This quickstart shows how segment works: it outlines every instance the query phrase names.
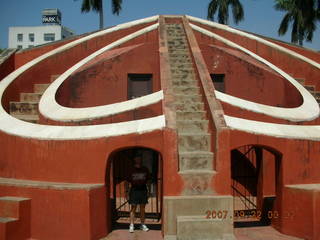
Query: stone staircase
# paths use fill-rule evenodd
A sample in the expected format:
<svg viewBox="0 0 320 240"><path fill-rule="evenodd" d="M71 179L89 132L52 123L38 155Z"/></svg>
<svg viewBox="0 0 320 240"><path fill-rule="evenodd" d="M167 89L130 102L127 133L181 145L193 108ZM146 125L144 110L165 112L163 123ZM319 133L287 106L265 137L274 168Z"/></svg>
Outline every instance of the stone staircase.
<svg viewBox="0 0 320 240"><path fill-rule="evenodd" d="M38 106L41 97L50 84L46 84L34 84L34 91L31 93L20 93L20 101L18 102L13 102L15 101L10 102L10 115L11 115L21 120L33 123L38 123L39 117L39 113ZM55 80L59 75L52 75L51 78L51 82Z"/></svg>
<svg viewBox="0 0 320 240"><path fill-rule="evenodd" d="M312 94L319 104L320 106L320 91L316 91L315 86L316 85L308 85L305 83L305 79L303 78L295 78L295 80L296 80L302 85Z"/></svg>
<svg viewBox="0 0 320 240"><path fill-rule="evenodd" d="M30 218L31 200L27 198L14 197L10 197L6 196L7 197L0 197L0 239L13 240L22 240L30 238Z"/></svg>
<svg viewBox="0 0 320 240"><path fill-rule="evenodd" d="M186 33L182 24L171 24L167 23L165 26L171 74L172 88L174 96L174 102L176 114L176 124L178 136L179 172L184 181L184 188L181 196L171 197L165 198L164 209L170 209L170 214L164 216L168 226L165 227L165 240L194 240L198 239L209 240L233 240L233 221L229 216L222 221L215 219L205 219L205 212L210 209L217 209L232 211L232 198L228 196L219 196L214 194L211 188L211 180L216 171L213 171L213 152L211 152L211 136L209 132L209 122L206 116L206 112L200 89L193 64Z"/></svg>
<svg viewBox="0 0 320 240"><path fill-rule="evenodd" d="M184 193L186 195L210 194L209 186L211 178L214 173L212 164L213 154L210 150L211 146L211 137L208 131L208 122L204 108L200 91L197 81L185 33L182 24L166 24L167 35L169 56L171 71L173 90L175 97L175 102L179 147L179 172L187 184Z"/></svg>

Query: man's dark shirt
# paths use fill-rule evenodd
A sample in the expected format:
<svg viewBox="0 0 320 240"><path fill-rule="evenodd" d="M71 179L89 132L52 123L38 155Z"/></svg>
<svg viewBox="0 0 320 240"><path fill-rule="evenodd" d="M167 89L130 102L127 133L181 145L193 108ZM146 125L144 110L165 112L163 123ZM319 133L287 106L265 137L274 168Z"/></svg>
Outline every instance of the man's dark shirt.
<svg viewBox="0 0 320 240"><path fill-rule="evenodd" d="M127 181L131 183L132 187L134 187L145 186L150 178L151 178L150 175L148 168L141 166L140 168L134 167L133 167L129 173Z"/></svg>

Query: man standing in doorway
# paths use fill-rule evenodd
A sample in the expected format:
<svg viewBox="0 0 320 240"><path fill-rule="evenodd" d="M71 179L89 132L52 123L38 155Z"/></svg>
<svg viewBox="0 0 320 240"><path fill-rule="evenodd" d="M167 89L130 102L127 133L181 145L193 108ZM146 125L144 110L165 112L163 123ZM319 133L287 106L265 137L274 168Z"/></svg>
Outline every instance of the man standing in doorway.
<svg viewBox="0 0 320 240"><path fill-rule="evenodd" d="M127 180L129 184L129 188L127 192L129 200L129 204L131 205L130 216L130 221L129 232L132 233L134 232L134 221L136 209L138 204L140 207L140 216L141 224L140 229L144 231L148 231L149 230L145 223L145 206L148 202L148 199L150 187L150 183L151 177L148 168L142 166L142 157L137 155L134 159L134 163L133 167L129 173Z"/></svg>

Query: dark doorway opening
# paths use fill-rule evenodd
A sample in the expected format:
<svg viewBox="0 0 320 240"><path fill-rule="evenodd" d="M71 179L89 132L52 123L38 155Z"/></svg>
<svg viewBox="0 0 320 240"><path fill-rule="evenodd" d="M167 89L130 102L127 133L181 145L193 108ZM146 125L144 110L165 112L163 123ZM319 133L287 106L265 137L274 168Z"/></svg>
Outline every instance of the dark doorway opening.
<svg viewBox="0 0 320 240"><path fill-rule="evenodd" d="M216 90L224 93L225 91L225 74L210 74L212 80L215 88Z"/></svg>
<svg viewBox="0 0 320 240"><path fill-rule="evenodd" d="M255 145L248 145L232 150L231 153L231 170L232 182L231 186L234 202L234 227L267 226L278 220L280 214L278 210L276 198L280 195L280 172L281 154L269 148Z"/></svg>
<svg viewBox="0 0 320 240"><path fill-rule="evenodd" d="M128 74L128 99L132 99L150 94L153 92L152 89L152 74Z"/></svg>
<svg viewBox="0 0 320 240"><path fill-rule="evenodd" d="M143 160L143 166L147 167L151 174L151 195L146 206L146 222L150 229L159 230L161 229L162 203L162 165L161 154L151 149L138 147L130 148L121 150L112 154L111 158L110 187L110 198L111 204L112 226L113 229L119 229L128 228L130 211L130 206L126 194L128 186L125 180L130 169L133 165L133 158L137 155L142 156ZM136 216L139 217L140 210L138 208Z"/></svg>

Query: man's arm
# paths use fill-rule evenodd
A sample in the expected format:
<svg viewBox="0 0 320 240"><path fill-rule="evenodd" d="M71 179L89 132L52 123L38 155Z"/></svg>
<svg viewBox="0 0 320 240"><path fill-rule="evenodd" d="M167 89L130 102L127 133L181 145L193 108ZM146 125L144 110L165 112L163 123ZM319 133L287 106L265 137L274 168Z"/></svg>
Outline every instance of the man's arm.
<svg viewBox="0 0 320 240"><path fill-rule="evenodd" d="M125 194L127 201L129 198L129 194L131 187L131 183L130 182L126 180L125 183Z"/></svg>
<svg viewBox="0 0 320 240"><path fill-rule="evenodd" d="M148 197L151 197L151 184L152 182L151 175L148 169L147 170L147 184L146 182L148 193Z"/></svg>

